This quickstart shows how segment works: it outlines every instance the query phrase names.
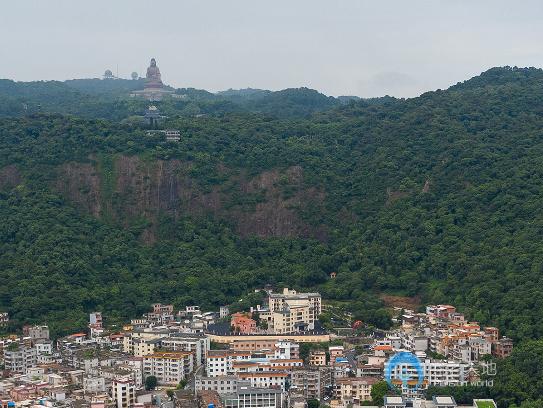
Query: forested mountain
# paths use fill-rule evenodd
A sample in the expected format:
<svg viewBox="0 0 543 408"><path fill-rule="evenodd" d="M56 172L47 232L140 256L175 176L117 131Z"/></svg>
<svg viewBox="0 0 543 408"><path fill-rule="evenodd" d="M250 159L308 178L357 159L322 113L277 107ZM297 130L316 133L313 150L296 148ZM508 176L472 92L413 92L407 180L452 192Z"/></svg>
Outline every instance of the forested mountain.
<svg viewBox="0 0 543 408"><path fill-rule="evenodd" d="M543 337L543 168L543 71L536 69L494 68L469 81L408 100L387 98L340 103L310 90L287 90L252 99L235 93L226 96L245 100L239 103L217 95L159 104L168 116L163 126L181 130L181 142L167 144L159 134L147 135L145 129L124 119L146 107L139 101L81 92L65 84L18 84L18 95L10 82L1 82L0 157L0 309L8 311L16 323L46 321L58 332L83 327L88 311L99 309L114 321L140 314L154 301L213 306L233 302L251 290L268 283L320 290L326 299L348 302L356 317L381 327L390 326L389 314L381 298L383 294L419 297L421 302L454 303L472 319L496 326L519 342ZM48 105L39 112L23 112L14 106L25 98ZM186 115L187 104L209 114L202 116ZM108 117L94 113L113 111ZM78 113L93 108L92 114Z"/></svg>
<svg viewBox="0 0 543 408"><path fill-rule="evenodd" d="M108 79L75 79L62 82L56 81L15 82L10 80L0 79L0 117L9 117L41 113L55 113L68 114L89 118L119 121L133 115L141 115L147 106L145 101L128 97L132 91L143 89L144 80ZM180 97L161 102L163 112L173 116L191 116L202 114L218 116L230 113L259 113L274 117L291 118L307 117L314 113L323 111L345 102L350 97L332 98L307 88L289 89L275 92L264 90L231 90L215 93L193 88L182 88L176 89L166 86Z"/></svg>

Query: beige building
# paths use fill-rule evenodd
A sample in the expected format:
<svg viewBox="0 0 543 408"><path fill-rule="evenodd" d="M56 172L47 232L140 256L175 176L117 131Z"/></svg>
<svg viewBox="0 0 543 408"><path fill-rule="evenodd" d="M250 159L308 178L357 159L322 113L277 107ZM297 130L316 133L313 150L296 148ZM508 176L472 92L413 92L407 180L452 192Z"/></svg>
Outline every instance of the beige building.
<svg viewBox="0 0 543 408"><path fill-rule="evenodd" d="M309 356L309 364L313 366L326 366L326 352L323 350L312 350Z"/></svg>
<svg viewBox="0 0 543 408"><path fill-rule="evenodd" d="M321 297L319 293L298 293L285 287L281 294L271 293L268 299L268 311L260 311L260 319L267 321L269 332L280 334L301 332L314 330L315 323L322 311Z"/></svg>
<svg viewBox="0 0 543 408"><path fill-rule="evenodd" d="M344 404L352 404L357 405L364 401L371 401L371 392L372 386L378 382L379 378L369 377L347 377L345 378L340 378L335 380L334 395L335 399L339 400Z"/></svg>
<svg viewBox="0 0 543 408"><path fill-rule="evenodd" d="M123 352L127 353L132 354L137 357L142 357L154 353L155 349L160 345L161 340L164 336L154 333L136 332L132 332L132 333L125 335L123 339Z"/></svg>

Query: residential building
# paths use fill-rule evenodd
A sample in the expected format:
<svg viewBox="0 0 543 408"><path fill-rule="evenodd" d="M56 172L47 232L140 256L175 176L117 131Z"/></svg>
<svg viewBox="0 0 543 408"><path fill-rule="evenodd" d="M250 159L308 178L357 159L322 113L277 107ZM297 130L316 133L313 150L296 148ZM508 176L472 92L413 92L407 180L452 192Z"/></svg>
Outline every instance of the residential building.
<svg viewBox="0 0 543 408"><path fill-rule="evenodd" d="M405 408L407 404L405 398L402 396L385 396L384 399L384 408Z"/></svg>
<svg viewBox="0 0 543 408"><path fill-rule="evenodd" d="M261 388L253 387L248 383L240 383L235 393L226 395L223 400L224 408L284 408L284 399L283 392L278 389Z"/></svg>
<svg viewBox="0 0 543 408"><path fill-rule="evenodd" d="M271 388L280 389L285 391L287 379L289 376L289 374L285 372L267 371L269 372L255 372L237 373L240 380L248 381L252 387L263 388Z"/></svg>
<svg viewBox="0 0 543 408"><path fill-rule="evenodd" d="M499 358L504 358L509 356L512 352L513 345L513 341L507 337L503 337L494 344L494 348L492 352L493 355Z"/></svg>
<svg viewBox="0 0 543 408"><path fill-rule="evenodd" d="M164 349L175 351L183 351L194 352L195 357L194 361L196 367L205 364L208 352L210 348L210 341L208 337L202 333L171 333L169 337L162 338L159 345Z"/></svg>
<svg viewBox="0 0 543 408"><path fill-rule="evenodd" d="M28 328L28 335L33 341L36 340L49 340L50 336L49 329L47 325L35 325L37 326L32 326Z"/></svg>
<svg viewBox="0 0 543 408"><path fill-rule="evenodd" d="M83 388L86 393L95 394L100 394L106 392L106 385L104 377L84 377L83 380Z"/></svg>
<svg viewBox="0 0 543 408"><path fill-rule="evenodd" d="M206 362L206 372L208 377L223 376L233 373L233 361L249 361L251 357L251 353L249 352L225 350L211 350L208 354Z"/></svg>
<svg viewBox="0 0 543 408"><path fill-rule="evenodd" d="M371 400L371 390L373 385L380 381L379 379L374 377L349 377L347 378L340 378L335 381L334 392L334 398L341 401L345 405L351 404L357 405L362 402Z"/></svg>
<svg viewBox="0 0 543 408"><path fill-rule="evenodd" d="M152 305L153 313L158 314L165 314L172 315L174 310L174 309L173 305L169 304L170 305L165 305L158 303L156 303Z"/></svg>
<svg viewBox="0 0 543 408"><path fill-rule="evenodd" d="M135 390L135 386L132 380L115 380L112 384L112 397L115 403L116 408L129 408L133 406L136 401Z"/></svg>
<svg viewBox="0 0 543 408"><path fill-rule="evenodd" d="M300 332L315 330L315 323L322 311L321 296L317 293L298 293L294 290L290 290L286 287L281 294L270 293L268 300L268 309L259 312L260 319L266 321L269 332L282 334Z"/></svg>
<svg viewBox="0 0 543 408"><path fill-rule="evenodd" d="M233 332L241 334L251 334L256 333L257 325L256 321L251 318L245 313L234 313L231 318L231 328Z"/></svg>
<svg viewBox="0 0 543 408"><path fill-rule="evenodd" d="M471 364L458 361L438 360L432 360L428 359L420 362L424 378L420 387L413 389L412 386L418 382L418 373L416 368L409 364L400 364L392 368L392 379L398 386L402 388L402 394L409 397L413 397L420 396L425 389L429 386L464 386L469 384L470 375L472 372ZM405 375L411 380L406 383L401 380ZM385 362L385 370L387 365Z"/></svg>
<svg viewBox="0 0 543 408"><path fill-rule="evenodd" d="M228 393L234 393L237 389L237 385L239 380L237 376L229 375L225 376L207 377L197 376L195 380L195 387L196 391L206 390L219 392L217 393L221 394Z"/></svg>
<svg viewBox="0 0 543 408"><path fill-rule="evenodd" d="M291 341L278 340L239 340L241 341L236 341L231 344L231 350L238 351L259 352L271 358L299 359L299 344Z"/></svg>
<svg viewBox="0 0 543 408"><path fill-rule="evenodd" d="M343 357L344 355L344 347L342 346L330 346L328 352L329 350L330 360L331 364L333 364L338 357Z"/></svg>
<svg viewBox="0 0 543 408"><path fill-rule="evenodd" d="M326 360L326 352L323 350L314 350L310 352L309 359L309 364L313 366L325 366L327 365Z"/></svg>
<svg viewBox="0 0 543 408"><path fill-rule="evenodd" d="M193 352L157 352L143 357L143 374L145 378L149 376L155 376L159 384L168 385L176 385L182 380L186 378L194 369L194 356Z"/></svg>
<svg viewBox="0 0 543 408"><path fill-rule="evenodd" d="M37 355L35 347L28 347L14 343L12 343L17 345L9 346L4 350L4 361L5 369L15 373L25 374L29 368L35 366L37 363Z"/></svg>
<svg viewBox="0 0 543 408"><path fill-rule="evenodd" d="M220 318L224 318L228 316L229 314L229 307L227 306L220 306L219 312L219 316Z"/></svg>
<svg viewBox="0 0 543 408"><path fill-rule="evenodd" d="M315 367L301 367L292 369L290 373L291 377L290 382L291 385L290 390L296 390L296 393L302 396L306 399L316 399L321 400L325 395L326 389L332 385L332 379L331 370L327 367Z"/></svg>

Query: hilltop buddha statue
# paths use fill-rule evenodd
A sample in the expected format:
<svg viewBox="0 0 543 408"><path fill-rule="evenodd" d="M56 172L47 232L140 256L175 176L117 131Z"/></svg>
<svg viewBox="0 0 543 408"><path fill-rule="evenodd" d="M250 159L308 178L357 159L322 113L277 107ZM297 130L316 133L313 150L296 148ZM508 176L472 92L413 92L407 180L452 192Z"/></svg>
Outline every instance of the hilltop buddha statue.
<svg viewBox="0 0 543 408"><path fill-rule="evenodd" d="M161 78L160 70L159 69L154 58L152 58L150 62L150 66L147 68L146 79L146 87L162 87L163 85Z"/></svg>

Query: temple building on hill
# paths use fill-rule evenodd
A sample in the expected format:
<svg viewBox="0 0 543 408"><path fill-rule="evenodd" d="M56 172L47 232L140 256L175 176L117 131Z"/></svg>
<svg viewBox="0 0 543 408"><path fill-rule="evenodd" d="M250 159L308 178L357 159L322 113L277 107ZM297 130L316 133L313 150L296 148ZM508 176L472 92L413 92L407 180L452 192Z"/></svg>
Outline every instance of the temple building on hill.
<svg viewBox="0 0 543 408"><path fill-rule="evenodd" d="M157 66L155 58L152 58L149 66L147 69L144 88L145 89L141 90L133 91L130 96L135 97L143 97L150 101L159 101L165 96L172 96L174 93L174 91L164 89L164 85L162 81L159 67Z"/></svg>

